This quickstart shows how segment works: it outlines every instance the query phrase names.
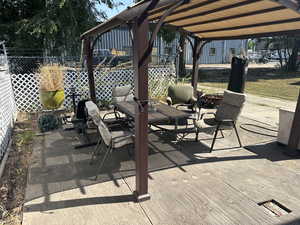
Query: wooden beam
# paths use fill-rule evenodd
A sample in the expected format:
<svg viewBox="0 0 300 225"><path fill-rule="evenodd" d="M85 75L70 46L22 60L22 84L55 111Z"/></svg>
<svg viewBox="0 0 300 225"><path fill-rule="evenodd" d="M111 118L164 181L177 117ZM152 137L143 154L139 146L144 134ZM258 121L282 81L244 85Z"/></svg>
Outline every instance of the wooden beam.
<svg viewBox="0 0 300 225"><path fill-rule="evenodd" d="M283 6L279 6L275 7L261 10L258 10L250 12L240 14L236 15L227 16L219 18L202 21L195 22L187 24L180 26L181 27L185 29L188 27L192 26L196 26L206 24L218 22L244 17L250 16L259 15L271 12L278 11L285 9L287 9Z"/></svg>
<svg viewBox="0 0 300 225"><path fill-rule="evenodd" d="M236 26L213 29L202 30L198 30L193 32L197 34L214 32L225 31L232 31L241 29L252 28L263 26L274 25L282 24L284 27L284 24L294 22L299 22L300 20L300 18L291 18L293 19L276 20L267 22L250 24L246 25Z"/></svg>
<svg viewBox="0 0 300 225"><path fill-rule="evenodd" d="M237 8L245 5L254 3L263 0L249 0L245 1L233 4L228 5L218 8L206 11L200 13L196 13L186 16L179 17L175 19L166 20L166 23L173 23L175 22L184 20L206 15L218 12L223 11L234 8Z"/></svg>
<svg viewBox="0 0 300 225"><path fill-rule="evenodd" d="M149 48L148 35L149 27L149 23L147 18L137 18L133 26L133 60L135 79L135 99L137 103L135 110L135 153L136 175L136 187L135 194L138 201L142 201L150 198L148 191L148 66L150 55L145 56Z"/></svg>
<svg viewBox="0 0 300 225"><path fill-rule="evenodd" d="M161 1L157 0L150 0L142 2L141 2L132 7L128 7L128 8L112 18L106 22L100 24L83 33L81 36L81 39L86 39L86 38L97 34L101 34L109 31L121 25L133 20L138 17L139 17L144 14L145 11L149 11L154 9L166 6L171 5L180 0L165 0Z"/></svg>
<svg viewBox="0 0 300 225"><path fill-rule="evenodd" d="M299 155L299 151L297 151L299 145L300 137L300 91L299 93L298 100L295 112L291 130L290 133L290 135L288 143L288 149L287 154L294 156L295 155Z"/></svg>
<svg viewBox="0 0 300 225"><path fill-rule="evenodd" d="M217 2L221 0L207 0L207 1L195 4L176 11L171 14L172 16L180 13L185 12L189 10L194 9L198 7L200 7L198 8ZM158 13L162 12L168 9L171 6L166 6L163 8L158 9L155 11L151 12L150 16L151 15L154 15ZM151 18L151 20L155 20L160 19L161 15L159 16L157 16L153 18Z"/></svg>
<svg viewBox="0 0 300 225"><path fill-rule="evenodd" d="M242 35L232 36L228 36L210 37L198 37L201 38L203 40L211 41L220 40L228 40L245 39L263 37L269 37L287 35L299 35L300 33L300 29L296 29L298 30L291 30L281 31L271 32L259 33Z"/></svg>
<svg viewBox="0 0 300 225"><path fill-rule="evenodd" d="M87 70L88 74L88 79L89 85L90 97L93 102L97 103L96 100L96 95L94 78L93 69L93 50L91 44L90 38L86 38L88 39L84 39L84 49L85 53Z"/></svg>

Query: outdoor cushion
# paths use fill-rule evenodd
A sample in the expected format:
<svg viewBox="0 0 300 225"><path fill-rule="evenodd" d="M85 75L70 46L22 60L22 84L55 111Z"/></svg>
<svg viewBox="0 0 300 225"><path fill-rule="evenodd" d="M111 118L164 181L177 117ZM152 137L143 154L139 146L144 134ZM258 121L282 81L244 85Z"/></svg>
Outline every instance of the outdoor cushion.
<svg viewBox="0 0 300 225"><path fill-rule="evenodd" d="M100 117L100 113L99 109L95 103L91 101L87 101L86 103L85 101L85 106L87 110L88 114L92 119L95 124L97 125L99 121Z"/></svg>
<svg viewBox="0 0 300 225"><path fill-rule="evenodd" d="M131 85L127 85L123 86L116 86L113 90L112 95L115 97L125 96L129 94L130 90L132 89Z"/></svg>
<svg viewBox="0 0 300 225"><path fill-rule="evenodd" d="M113 148L119 148L129 144L132 144L134 141L132 132L126 131L120 130L122 131L115 131L111 132L113 138L112 141L113 139L112 145L113 143Z"/></svg>
<svg viewBox="0 0 300 225"><path fill-rule="evenodd" d="M235 121L236 121L243 107L246 97L246 95L244 94L234 92L226 90L225 92L224 90L224 97L216 113L216 120L224 120L229 119Z"/></svg>
<svg viewBox="0 0 300 225"><path fill-rule="evenodd" d="M215 132L216 128L216 126L207 124L205 122L202 118L201 120L195 120L194 123L195 127L201 129L201 131L202 131L209 134L213 134Z"/></svg>
<svg viewBox="0 0 300 225"><path fill-rule="evenodd" d="M215 131L217 127L218 123L215 119L216 118L208 118L210 119L206 119L196 120L194 123L197 128L201 129L201 131L202 131L209 134L213 134ZM227 130L232 129L232 123L230 122L222 122L219 128L222 130Z"/></svg>
<svg viewBox="0 0 300 225"><path fill-rule="evenodd" d="M240 107L245 101L245 94L241 93L233 92L234 91L225 90L224 93L224 97L222 102L228 104Z"/></svg>
<svg viewBox="0 0 300 225"><path fill-rule="evenodd" d="M106 146L110 146L112 139L112 135L109 130L108 128L102 120L100 118L98 125L98 130L100 134L102 139L104 142Z"/></svg>
<svg viewBox="0 0 300 225"><path fill-rule="evenodd" d="M130 92L132 90L132 86L130 85L126 85L124 86L118 86L114 88L113 87L112 94L112 99L113 103L115 103L125 101L129 101L133 99L132 93L131 95Z"/></svg>

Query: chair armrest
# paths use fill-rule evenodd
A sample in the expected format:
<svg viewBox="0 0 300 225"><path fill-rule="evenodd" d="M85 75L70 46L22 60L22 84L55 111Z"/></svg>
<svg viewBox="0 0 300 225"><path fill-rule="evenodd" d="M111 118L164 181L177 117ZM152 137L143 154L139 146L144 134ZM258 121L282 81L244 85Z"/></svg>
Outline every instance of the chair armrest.
<svg viewBox="0 0 300 225"><path fill-rule="evenodd" d="M216 120L216 121L221 123L224 122L230 122L234 123L235 121L231 119L225 119L223 120Z"/></svg>
<svg viewBox="0 0 300 225"><path fill-rule="evenodd" d="M184 106L185 107L192 106L192 104L177 104L175 108L178 109L180 107Z"/></svg>
<svg viewBox="0 0 300 225"><path fill-rule="evenodd" d="M133 133L131 134L119 136L117 136L113 138L112 137L112 141L116 139L118 139L123 138L121 139L133 138L134 140L135 136Z"/></svg>
<svg viewBox="0 0 300 225"><path fill-rule="evenodd" d="M112 112L110 112L106 113L103 117L103 122L108 115L113 115L111 114L115 115L116 118L120 118L120 114L116 111Z"/></svg>
<svg viewBox="0 0 300 225"><path fill-rule="evenodd" d="M168 105L172 105L172 101L171 97L167 97L166 100Z"/></svg>
<svg viewBox="0 0 300 225"><path fill-rule="evenodd" d="M197 101L197 97L196 99L193 95L190 100L191 104L195 104Z"/></svg>
<svg viewBox="0 0 300 225"><path fill-rule="evenodd" d="M199 118L203 119L204 115L212 115L216 116L217 115L213 112L208 112L201 114L201 117Z"/></svg>

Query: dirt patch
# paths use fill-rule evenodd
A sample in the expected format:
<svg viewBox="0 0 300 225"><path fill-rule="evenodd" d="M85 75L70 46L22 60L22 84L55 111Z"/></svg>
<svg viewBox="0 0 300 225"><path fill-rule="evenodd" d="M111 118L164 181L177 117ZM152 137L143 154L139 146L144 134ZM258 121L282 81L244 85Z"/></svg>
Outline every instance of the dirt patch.
<svg viewBox="0 0 300 225"><path fill-rule="evenodd" d="M33 139L35 132L36 128L35 124L37 124L31 120L24 120L20 119L22 120L17 121L13 132L11 148L10 150L8 159L5 166L4 172L1 178L0 183L0 225L17 225L22 224L22 219L23 207L25 196L25 192L27 181L28 168L33 147Z"/></svg>

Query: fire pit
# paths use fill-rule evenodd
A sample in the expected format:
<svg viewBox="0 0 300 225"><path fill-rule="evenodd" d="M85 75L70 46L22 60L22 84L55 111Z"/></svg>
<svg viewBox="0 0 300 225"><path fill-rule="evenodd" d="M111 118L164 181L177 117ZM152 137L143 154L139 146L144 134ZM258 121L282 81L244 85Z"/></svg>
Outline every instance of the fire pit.
<svg viewBox="0 0 300 225"><path fill-rule="evenodd" d="M223 99L223 95L221 94L203 94L205 95L198 96L197 104L199 108L215 108L220 104Z"/></svg>

